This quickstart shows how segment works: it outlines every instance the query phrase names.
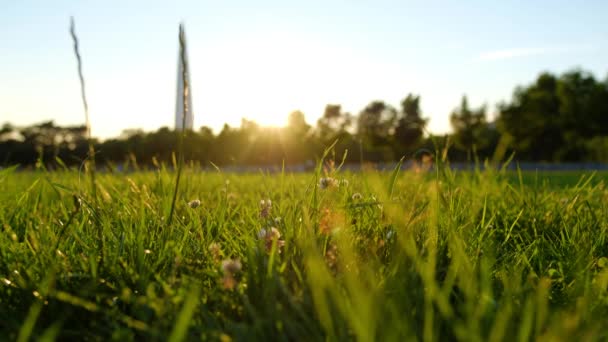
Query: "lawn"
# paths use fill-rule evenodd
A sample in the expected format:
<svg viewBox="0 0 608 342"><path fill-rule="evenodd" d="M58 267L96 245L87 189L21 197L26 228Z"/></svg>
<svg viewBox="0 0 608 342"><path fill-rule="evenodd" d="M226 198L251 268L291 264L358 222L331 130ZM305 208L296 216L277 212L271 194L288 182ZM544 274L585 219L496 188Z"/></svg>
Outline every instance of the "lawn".
<svg viewBox="0 0 608 342"><path fill-rule="evenodd" d="M429 172L342 172L329 166L314 173L237 174L184 169L174 219L168 220L176 174L166 169L125 174L97 173L95 196L88 175L69 170L20 172L10 169L0 170L0 335L10 340L241 340L480 341L523 340L604 340L608 338L608 198L605 173L520 173L495 170L457 172L441 167Z"/></svg>

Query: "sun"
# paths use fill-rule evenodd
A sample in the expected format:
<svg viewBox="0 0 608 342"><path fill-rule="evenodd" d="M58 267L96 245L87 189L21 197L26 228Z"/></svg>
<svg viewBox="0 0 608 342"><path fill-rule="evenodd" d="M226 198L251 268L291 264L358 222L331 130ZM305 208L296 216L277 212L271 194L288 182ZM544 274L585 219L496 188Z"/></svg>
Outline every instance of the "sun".
<svg viewBox="0 0 608 342"><path fill-rule="evenodd" d="M263 126L286 126L289 113L298 110L303 111L308 119L321 115L329 92L325 77L332 79L332 67L322 56L327 53L321 48L312 44L294 41L292 37L277 35L264 36L256 35L243 40L217 47L214 51L215 55L208 63L209 67L199 73L200 77L193 78L194 91L196 96L197 78L206 79L209 86L201 93L207 95L213 94L212 98L204 99L206 107L213 113L223 113L217 120L228 122L240 122L241 117L252 120ZM193 104L196 112L197 104Z"/></svg>

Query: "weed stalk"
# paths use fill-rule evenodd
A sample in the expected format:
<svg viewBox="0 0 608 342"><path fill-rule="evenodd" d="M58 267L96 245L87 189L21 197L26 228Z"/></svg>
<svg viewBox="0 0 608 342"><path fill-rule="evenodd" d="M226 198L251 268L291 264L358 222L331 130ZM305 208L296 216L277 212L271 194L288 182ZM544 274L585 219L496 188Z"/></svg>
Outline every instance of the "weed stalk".
<svg viewBox="0 0 608 342"><path fill-rule="evenodd" d="M175 208L175 204L177 198L180 180L184 162L183 149L183 143L186 130L186 118L189 110L188 105L189 87L187 74L188 72L188 65L186 55L186 44L183 24L180 24L179 29L180 59L180 63L182 63L182 71L183 93L182 99L183 105L182 126L182 130L178 142L178 160L176 180L171 206L167 221L167 225L171 224Z"/></svg>
<svg viewBox="0 0 608 342"><path fill-rule="evenodd" d="M94 201L96 200L95 162L95 157L94 144L92 139L88 105L85 89L85 82L82 70L82 61L79 49L79 43L77 35L76 35L74 18L71 16L70 23L70 32L73 42L74 52L77 60L78 72L81 90L81 98L83 103L85 118L85 122L87 134L87 138L89 147L88 158L88 169L91 182L91 194Z"/></svg>

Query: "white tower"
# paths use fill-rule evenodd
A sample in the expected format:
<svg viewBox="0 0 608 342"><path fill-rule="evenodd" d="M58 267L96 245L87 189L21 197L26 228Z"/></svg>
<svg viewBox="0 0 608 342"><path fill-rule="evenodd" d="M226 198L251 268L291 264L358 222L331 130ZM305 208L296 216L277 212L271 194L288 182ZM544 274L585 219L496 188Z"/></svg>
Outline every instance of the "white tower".
<svg viewBox="0 0 608 342"><path fill-rule="evenodd" d="M184 129L184 108L183 101L184 91L183 76L184 66L181 59L181 52L178 47L178 63L177 86L176 102L175 123L175 130L180 131ZM192 86L190 81L189 60L187 56L185 33L183 33L183 44L185 60L188 62L186 66L186 75L188 88L187 99L186 97L188 112L187 110L185 121L185 129L193 129L193 122L192 91Z"/></svg>

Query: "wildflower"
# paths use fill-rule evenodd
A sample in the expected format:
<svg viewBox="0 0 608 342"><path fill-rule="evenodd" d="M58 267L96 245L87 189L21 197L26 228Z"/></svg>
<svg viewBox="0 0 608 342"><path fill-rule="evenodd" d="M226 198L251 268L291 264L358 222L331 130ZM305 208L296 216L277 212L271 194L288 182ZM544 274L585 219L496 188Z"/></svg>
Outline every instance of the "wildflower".
<svg viewBox="0 0 608 342"><path fill-rule="evenodd" d="M324 177L319 180L319 186L321 189L325 189L331 187L335 187L339 185L339 183L336 179L329 177Z"/></svg>
<svg viewBox="0 0 608 342"><path fill-rule="evenodd" d="M329 234L336 231L345 226L345 221L346 221L345 217L342 212L337 211L333 211L328 208L324 208L321 217L319 221L319 229L320 233L328 235Z"/></svg>
<svg viewBox="0 0 608 342"><path fill-rule="evenodd" d="M208 249L212 256L214 261L218 262L221 255L221 250L220 245L216 242L214 242L209 245Z"/></svg>
<svg viewBox="0 0 608 342"><path fill-rule="evenodd" d="M240 272L242 267L241 263L239 259L227 259L222 261L222 268L223 274L222 283L224 288L230 290L234 288L237 284L237 280L235 278L236 274Z"/></svg>
<svg viewBox="0 0 608 342"><path fill-rule="evenodd" d="M353 199L351 200L357 201L362 199L363 197L360 193L356 192L358 193L354 193L351 198Z"/></svg>
<svg viewBox="0 0 608 342"><path fill-rule="evenodd" d="M327 249L325 255L325 260L327 265L333 272L337 272L338 260L338 250L336 245L337 244L331 243L329 247Z"/></svg>
<svg viewBox="0 0 608 342"><path fill-rule="evenodd" d="M276 241L278 253L282 251L279 249L285 245L285 241L280 239L281 235L280 231L276 227L272 227L269 229L261 229L259 233L258 232L258 237L264 244L266 251L269 252L272 250L272 246L275 240Z"/></svg>
<svg viewBox="0 0 608 342"><path fill-rule="evenodd" d="M188 203L189 207L194 209L195 208L199 207L201 203L200 200L196 199L194 200L193 200Z"/></svg>
<svg viewBox="0 0 608 342"><path fill-rule="evenodd" d="M239 272L241 271L242 265L239 259L226 259L222 261L222 269L224 274L235 275Z"/></svg>
<svg viewBox="0 0 608 342"><path fill-rule="evenodd" d="M153 252L149 249L145 249L144 252L146 254L150 254Z"/></svg>
<svg viewBox="0 0 608 342"><path fill-rule="evenodd" d="M266 199L268 200L261 200L260 203L260 216L263 218L267 218L270 214L271 209L272 207L272 203L270 199Z"/></svg>

